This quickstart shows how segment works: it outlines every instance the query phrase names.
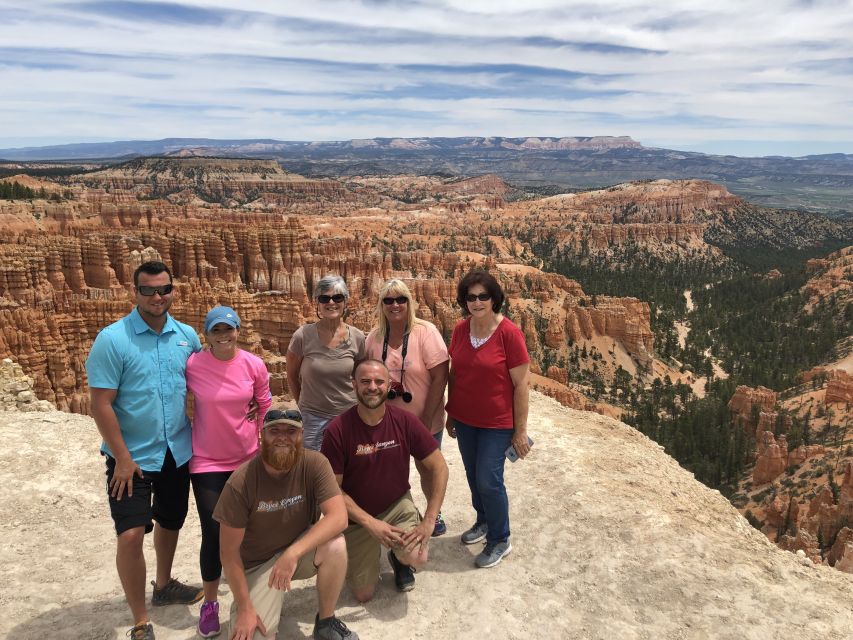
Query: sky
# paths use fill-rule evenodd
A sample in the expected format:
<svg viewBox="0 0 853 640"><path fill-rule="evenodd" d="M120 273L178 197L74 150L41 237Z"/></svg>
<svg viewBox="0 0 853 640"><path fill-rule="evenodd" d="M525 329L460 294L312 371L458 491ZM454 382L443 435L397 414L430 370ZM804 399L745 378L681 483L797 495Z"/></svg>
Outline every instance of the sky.
<svg viewBox="0 0 853 640"><path fill-rule="evenodd" d="M853 152L853 0L682 0L677 2L516 0L334 0L330 1L186 0L181 2L0 0L0 148L115 140L153 140L167 137L268 138L283 140L342 140L377 137L472 136L566 136L627 135L647 146L747 156Z"/></svg>

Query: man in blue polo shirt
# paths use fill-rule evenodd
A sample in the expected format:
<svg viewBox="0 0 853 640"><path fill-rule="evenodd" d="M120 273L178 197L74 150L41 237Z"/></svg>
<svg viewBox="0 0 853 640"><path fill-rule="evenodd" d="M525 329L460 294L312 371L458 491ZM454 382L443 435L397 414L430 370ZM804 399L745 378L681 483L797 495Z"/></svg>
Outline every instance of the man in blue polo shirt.
<svg viewBox="0 0 853 640"><path fill-rule="evenodd" d="M144 535L153 529L156 565L152 605L191 604L202 598L202 589L182 584L170 576L180 529L187 514L190 482L188 463L191 456L191 429L185 412L186 392L185 369L188 356L202 348L193 328L173 319L168 313L174 296L171 273L164 263L144 262L134 273L134 290L137 306L130 314L102 330L95 340L86 363L91 402L91 411L104 442L100 451L106 456L107 493L117 535L116 563L119 576L135 623L129 634L132 640L154 640L145 600L146 565L143 550Z"/></svg>

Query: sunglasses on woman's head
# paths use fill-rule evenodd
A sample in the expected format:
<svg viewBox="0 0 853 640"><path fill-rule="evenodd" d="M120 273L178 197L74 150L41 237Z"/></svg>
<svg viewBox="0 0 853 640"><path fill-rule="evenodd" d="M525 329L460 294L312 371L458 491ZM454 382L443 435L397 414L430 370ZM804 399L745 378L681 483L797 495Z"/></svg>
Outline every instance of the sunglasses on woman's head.
<svg viewBox="0 0 853 640"><path fill-rule="evenodd" d="M481 301L487 301L491 299L491 293L486 292L479 294L470 294L470 293L465 296L465 300L470 303L478 300Z"/></svg>
<svg viewBox="0 0 853 640"><path fill-rule="evenodd" d="M138 293L147 297L152 296L157 293L162 296L172 293L173 289L173 284L168 284L157 286L149 286L141 285L137 287Z"/></svg>
<svg viewBox="0 0 853 640"><path fill-rule="evenodd" d="M330 302L341 303L346 299L346 295L338 293L333 295L322 294L317 296L317 301L323 304L327 304Z"/></svg>
<svg viewBox="0 0 853 640"><path fill-rule="evenodd" d="M395 297L384 297L382 300L385 305L390 306L394 304L402 305L408 303L408 298L405 296L399 296Z"/></svg>

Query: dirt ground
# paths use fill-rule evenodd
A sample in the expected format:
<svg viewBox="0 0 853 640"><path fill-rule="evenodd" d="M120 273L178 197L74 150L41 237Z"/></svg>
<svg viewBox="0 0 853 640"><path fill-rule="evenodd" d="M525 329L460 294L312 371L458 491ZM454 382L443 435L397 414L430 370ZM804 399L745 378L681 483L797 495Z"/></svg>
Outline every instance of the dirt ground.
<svg viewBox="0 0 853 640"><path fill-rule="evenodd" d="M853 638L853 576L813 565L775 547L749 525L723 497L700 484L644 436L605 416L570 410L543 396L532 394L530 432L536 443L530 458L507 467L514 549L502 564L484 571L473 567L475 549L460 544L459 536L474 520L456 443L444 440L452 477L444 510L450 532L431 544L431 566L417 574L416 590L404 595L395 592L390 569L383 558L383 580L374 601L362 607L345 591L337 613L362 638L464 638L726 639L809 638L824 640ZM0 530L5 543L0 550L0 636L17 639L55 638L98 639L123 638L131 623L114 566L114 538L103 489L103 464L97 452L99 440L93 421L86 417L57 413L0 413ZM299 584L287 599L279 638L310 638L316 603L311 581ZM158 640L194 638L197 607L175 606L151 610ZM198 521L192 512L180 539L174 574L182 579L198 583ZM223 618L227 617L230 593L222 586ZM153 552L149 538L146 550L151 575Z"/></svg>

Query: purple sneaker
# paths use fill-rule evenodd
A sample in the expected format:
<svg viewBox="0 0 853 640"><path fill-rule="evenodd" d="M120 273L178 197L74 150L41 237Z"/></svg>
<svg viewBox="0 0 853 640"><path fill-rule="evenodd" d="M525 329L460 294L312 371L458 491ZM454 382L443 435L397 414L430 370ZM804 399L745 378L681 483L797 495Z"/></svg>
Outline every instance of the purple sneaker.
<svg viewBox="0 0 853 640"><path fill-rule="evenodd" d="M200 617L197 629L199 636L206 638L213 637L219 635L221 630L219 619L219 605L218 601L205 601L202 605L200 611Z"/></svg>
<svg viewBox="0 0 853 640"><path fill-rule="evenodd" d="M447 528L446 524L440 511L435 520L434 527L431 537L437 537L443 535L447 532Z"/></svg>

